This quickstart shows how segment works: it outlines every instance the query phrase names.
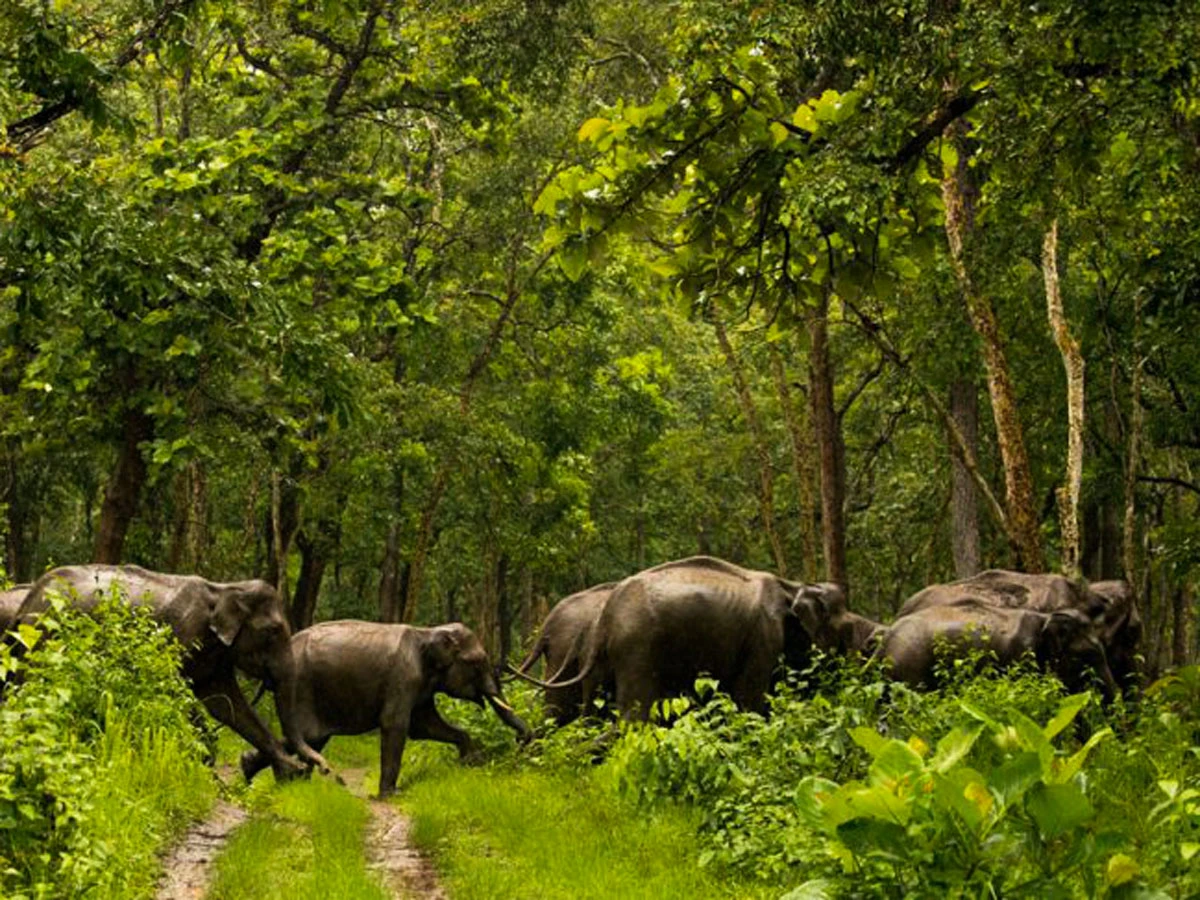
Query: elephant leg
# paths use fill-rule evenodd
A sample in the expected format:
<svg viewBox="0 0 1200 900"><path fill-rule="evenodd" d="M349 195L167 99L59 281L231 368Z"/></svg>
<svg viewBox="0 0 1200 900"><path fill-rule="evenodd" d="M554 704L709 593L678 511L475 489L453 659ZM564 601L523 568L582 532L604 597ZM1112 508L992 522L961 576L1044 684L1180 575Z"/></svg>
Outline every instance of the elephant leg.
<svg viewBox="0 0 1200 900"><path fill-rule="evenodd" d="M474 751L474 743L468 733L442 719L432 701L414 710L411 722L410 736L414 739L430 740L456 745L461 759L469 757Z"/></svg>
<svg viewBox="0 0 1200 900"><path fill-rule="evenodd" d="M379 798L384 798L395 793L400 766L407 738L407 727L383 727L381 731L381 752Z"/></svg>
<svg viewBox="0 0 1200 900"><path fill-rule="evenodd" d="M622 718L633 719L644 722L649 721L652 704L663 695L657 678L647 670L643 669L624 676L618 675L616 682L616 703Z"/></svg>
<svg viewBox="0 0 1200 900"><path fill-rule="evenodd" d="M229 672L193 685L195 692L211 715L218 721L232 729L266 757L267 764L271 765L277 779L285 780L303 773L304 767L285 753L283 746L273 735L248 703L241 691L233 674Z"/></svg>
<svg viewBox="0 0 1200 900"><path fill-rule="evenodd" d="M270 758L260 750L246 750L240 757L240 768L248 784L259 772L271 765ZM321 752L331 736L323 736L315 739L308 739L309 746L316 752ZM285 749L290 753L293 749L290 744L285 744ZM312 768L311 765L308 769L308 774L311 774Z"/></svg>
<svg viewBox="0 0 1200 900"><path fill-rule="evenodd" d="M771 683L771 677L775 659L768 659L764 654L749 660L730 686L730 696L740 709L765 714L768 708L766 695Z"/></svg>

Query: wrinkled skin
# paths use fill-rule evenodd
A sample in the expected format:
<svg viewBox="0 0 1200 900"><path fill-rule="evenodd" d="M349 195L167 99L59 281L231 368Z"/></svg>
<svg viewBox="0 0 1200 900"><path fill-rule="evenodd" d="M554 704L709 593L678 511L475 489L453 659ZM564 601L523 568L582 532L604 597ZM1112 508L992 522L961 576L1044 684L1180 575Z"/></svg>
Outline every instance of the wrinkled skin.
<svg viewBox="0 0 1200 900"><path fill-rule="evenodd" d="M0 592L0 633L7 631L15 622L20 607L31 586L30 584L22 584Z"/></svg>
<svg viewBox="0 0 1200 900"><path fill-rule="evenodd" d="M1109 667L1117 684L1124 688L1132 686L1137 678L1137 655L1141 641L1142 623L1132 591L1125 581L1104 581L1085 584L1055 574L1031 574L1002 570L989 570L966 579L928 587L910 597L901 607L897 620L919 611L938 606L976 604L1005 609L1026 609L1043 613L1077 610L1088 617L1096 626L1096 636L1104 647Z"/></svg>
<svg viewBox="0 0 1200 900"><path fill-rule="evenodd" d="M592 677L597 684L612 680L621 716L647 719L654 701L692 692L697 676L713 676L740 707L765 713L767 697L781 652L792 667L803 667L812 644L791 607L800 585L761 571L748 570L712 557L695 557L651 568L626 579L614 587L593 630L580 674L568 681L550 684L562 688Z"/></svg>
<svg viewBox="0 0 1200 900"><path fill-rule="evenodd" d="M427 628L349 620L319 623L294 635L291 644L297 668L294 705L301 734L313 746L321 750L332 735L360 734L379 728L381 740L380 797L394 793L407 739L439 741L456 745L462 757L470 756L474 747L468 733L442 720L433 701L438 692L477 703L489 702L503 721L523 739L530 737L530 729L505 703L486 653L475 633L459 623ZM259 752L247 752L242 759L242 769L248 781L267 763Z"/></svg>
<svg viewBox="0 0 1200 900"><path fill-rule="evenodd" d="M592 587L564 598L550 610L542 626L538 639L518 669L527 675L540 657L545 659L545 681L552 682L571 679L580 674L582 660L601 612L615 584L608 583ZM545 710L558 726L566 725L591 708L593 698L606 687L593 678L586 679L568 687L544 687Z"/></svg>
<svg viewBox="0 0 1200 900"><path fill-rule="evenodd" d="M181 672L211 715L257 748L280 779L303 773L305 766L285 752L282 745L247 702L237 682L235 669L261 681L275 692L277 708L284 733L304 763L328 771L327 761L300 738L290 701L294 676L290 629L280 597L271 585L259 580L217 584L195 576L162 574L136 566L93 565L67 566L52 570L35 582L18 610L19 621L30 621L47 608L46 592L53 589L68 594L76 606L90 611L118 582L132 605L148 607L157 621L168 625L185 649Z"/></svg>
<svg viewBox="0 0 1200 900"><path fill-rule="evenodd" d="M844 593L838 585L830 583L802 585L792 606L801 624L811 639L815 647L828 653L847 655L869 653L886 629L879 623L850 611L847 607Z"/></svg>
<svg viewBox="0 0 1200 900"><path fill-rule="evenodd" d="M1092 673L1100 679L1105 697L1112 698L1116 686L1094 624L1085 613L1072 609L1048 613L965 600L955 604L928 606L896 619L881 637L875 656L889 663L891 676L914 686L933 687L935 665L941 653L952 659L980 649L993 651L1000 666L1008 665L1031 652L1042 667L1054 673L1072 690L1084 690L1092 686Z"/></svg>

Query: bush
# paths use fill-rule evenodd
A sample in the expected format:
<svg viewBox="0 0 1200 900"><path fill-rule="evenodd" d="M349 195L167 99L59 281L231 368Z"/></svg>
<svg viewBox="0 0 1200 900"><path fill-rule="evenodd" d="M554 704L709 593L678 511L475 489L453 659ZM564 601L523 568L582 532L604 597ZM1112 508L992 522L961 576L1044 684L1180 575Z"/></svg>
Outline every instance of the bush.
<svg viewBox="0 0 1200 900"><path fill-rule="evenodd" d="M169 630L113 594L90 618L57 599L36 627L22 626L21 641L32 648L19 662L7 661L21 679L0 705L0 893L8 898L141 897L153 887L158 847L209 806L215 793L215 782L203 763L205 744L194 722L201 720L199 705L179 674L181 649Z"/></svg>

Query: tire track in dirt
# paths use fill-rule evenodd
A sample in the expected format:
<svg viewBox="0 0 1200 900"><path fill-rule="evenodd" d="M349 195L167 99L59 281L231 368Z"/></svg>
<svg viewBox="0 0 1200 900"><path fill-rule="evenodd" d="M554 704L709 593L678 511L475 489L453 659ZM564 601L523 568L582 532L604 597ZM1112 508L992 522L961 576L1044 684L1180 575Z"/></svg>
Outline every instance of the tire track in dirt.
<svg viewBox="0 0 1200 900"><path fill-rule="evenodd" d="M245 811L224 800L218 800L208 818L192 827L163 861L164 874L159 883L156 900L201 900L207 892L212 876L212 862L224 846L233 830L249 818Z"/></svg>
<svg viewBox="0 0 1200 900"><path fill-rule="evenodd" d="M387 888L397 900L450 900L440 884L436 869L428 858L411 844L411 820L388 801L370 798L366 780L367 770L350 769L340 773L349 790L367 803L370 817L365 837L365 854L369 869L379 874Z"/></svg>

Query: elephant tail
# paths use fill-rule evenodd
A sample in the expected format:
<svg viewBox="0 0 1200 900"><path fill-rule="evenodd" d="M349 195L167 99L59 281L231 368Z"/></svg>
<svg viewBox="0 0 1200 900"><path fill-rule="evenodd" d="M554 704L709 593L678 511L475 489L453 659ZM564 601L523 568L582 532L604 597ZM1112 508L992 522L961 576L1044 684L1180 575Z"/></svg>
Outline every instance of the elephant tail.
<svg viewBox="0 0 1200 900"><path fill-rule="evenodd" d="M540 657L545 656L548 646L544 633L542 633L518 668L521 673L527 674Z"/></svg>

